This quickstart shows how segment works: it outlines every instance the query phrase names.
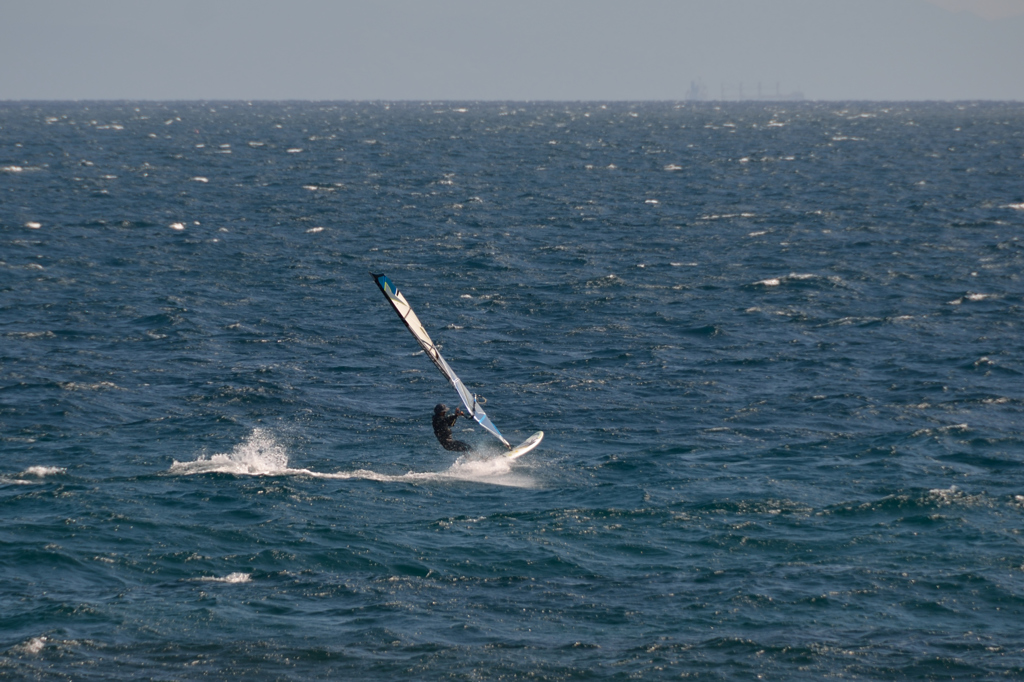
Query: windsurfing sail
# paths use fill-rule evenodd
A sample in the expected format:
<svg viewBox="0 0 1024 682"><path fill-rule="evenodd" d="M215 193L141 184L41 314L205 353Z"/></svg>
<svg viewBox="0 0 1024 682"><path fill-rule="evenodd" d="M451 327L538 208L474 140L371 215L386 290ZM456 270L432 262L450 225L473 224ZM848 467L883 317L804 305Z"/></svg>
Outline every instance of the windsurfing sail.
<svg viewBox="0 0 1024 682"><path fill-rule="evenodd" d="M384 274L371 274L375 282L431 361L453 386L458 393L462 402L470 414L481 426L494 435L507 447L512 447L494 425L479 404L475 395L471 394L441 355L411 307L395 285Z"/></svg>

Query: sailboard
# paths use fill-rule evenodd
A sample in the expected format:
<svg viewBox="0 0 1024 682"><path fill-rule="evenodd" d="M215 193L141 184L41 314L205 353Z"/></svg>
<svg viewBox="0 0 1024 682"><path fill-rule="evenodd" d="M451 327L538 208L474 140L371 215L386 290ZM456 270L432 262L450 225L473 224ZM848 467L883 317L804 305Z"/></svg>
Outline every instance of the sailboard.
<svg viewBox="0 0 1024 682"><path fill-rule="evenodd" d="M508 448L512 447L488 417L478 401L476 396L469 391L442 356L405 298L394 284L383 274L370 274L399 317L415 338L427 356L452 385L458 394L469 415L485 429L499 439Z"/></svg>
<svg viewBox="0 0 1024 682"><path fill-rule="evenodd" d="M522 443L503 455L511 459L515 459L531 451L539 445L544 435L543 431L539 431L533 434Z"/></svg>

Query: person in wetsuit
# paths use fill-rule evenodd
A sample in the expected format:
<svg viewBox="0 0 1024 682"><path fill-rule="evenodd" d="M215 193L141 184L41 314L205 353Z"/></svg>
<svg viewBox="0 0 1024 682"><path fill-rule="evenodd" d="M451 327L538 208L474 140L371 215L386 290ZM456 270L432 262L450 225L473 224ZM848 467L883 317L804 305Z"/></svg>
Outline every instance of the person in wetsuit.
<svg viewBox="0 0 1024 682"><path fill-rule="evenodd" d="M446 404L438 404L434 409L432 423L435 435L440 443L446 450L463 452L471 450L471 447L466 443L453 439L451 429L459 416L466 416L460 408L456 408L455 412L448 417Z"/></svg>

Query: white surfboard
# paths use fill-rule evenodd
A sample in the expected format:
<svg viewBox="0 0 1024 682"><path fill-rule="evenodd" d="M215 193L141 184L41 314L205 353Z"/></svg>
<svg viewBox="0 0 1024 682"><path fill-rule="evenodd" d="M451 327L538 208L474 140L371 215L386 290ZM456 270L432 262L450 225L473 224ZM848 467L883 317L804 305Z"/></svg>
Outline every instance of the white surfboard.
<svg viewBox="0 0 1024 682"><path fill-rule="evenodd" d="M511 459L515 459L529 452L538 446L543 438L544 434L543 431L538 431L528 438L522 443L506 453L505 456Z"/></svg>

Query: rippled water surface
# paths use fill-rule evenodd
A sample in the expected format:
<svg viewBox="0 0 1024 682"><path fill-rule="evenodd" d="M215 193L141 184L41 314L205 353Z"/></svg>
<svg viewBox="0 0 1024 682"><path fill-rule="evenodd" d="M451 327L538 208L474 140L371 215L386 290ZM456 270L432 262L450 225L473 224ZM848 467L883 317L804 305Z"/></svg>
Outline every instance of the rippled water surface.
<svg viewBox="0 0 1024 682"><path fill-rule="evenodd" d="M1024 104L624 104L7 103L0 108L0 676L16 679L669 679L1007 679L1024 675L1024 360ZM509 441L545 430L542 447L510 464L493 438L460 422L455 435L477 446L461 458L438 447L429 425L433 404L457 397L416 346L367 273L387 272Z"/></svg>

